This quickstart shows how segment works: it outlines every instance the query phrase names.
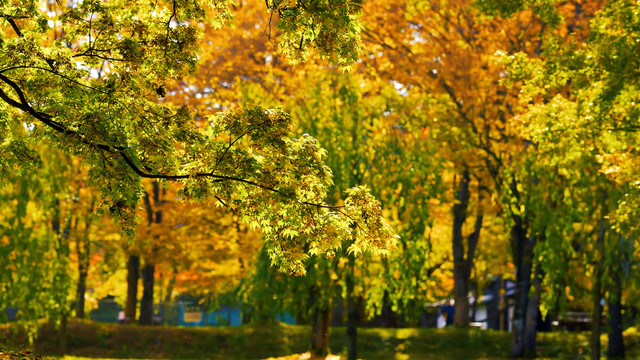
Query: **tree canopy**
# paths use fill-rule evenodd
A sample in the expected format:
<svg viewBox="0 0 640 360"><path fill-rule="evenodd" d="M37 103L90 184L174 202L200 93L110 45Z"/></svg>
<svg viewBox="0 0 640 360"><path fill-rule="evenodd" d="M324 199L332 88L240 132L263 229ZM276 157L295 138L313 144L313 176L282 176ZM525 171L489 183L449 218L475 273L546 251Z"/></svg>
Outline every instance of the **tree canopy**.
<svg viewBox="0 0 640 360"><path fill-rule="evenodd" d="M196 127L194 116L186 106L173 106L163 102L167 89L194 70L199 57L200 43L204 26L219 27L231 24L233 20L227 2L178 0L134 4L116 1L98 1L42 3L34 0L4 3L0 8L2 20L0 49L0 123L2 142L2 176L37 164L41 160L34 150L34 145L45 143L81 158L89 170L90 181L103 193L98 212L114 215L130 234L136 221L135 211L142 194L141 178L182 182L184 200L228 206L239 212L246 222L261 229L272 261L283 269L303 274L302 261L310 254L333 254L345 239L354 239L350 251L357 252L368 250L384 253L393 249L396 237L383 218L379 202L372 197L365 186L348 190L344 205L339 207L325 202L326 192L332 183L332 172L324 163L325 151L308 134L293 138L291 117L281 110L250 107L234 113L202 115L206 126ZM350 65L358 57L359 3L339 0L312 6L304 3L267 2L267 8L280 34L280 49L295 61L303 60L313 52L340 65Z"/></svg>

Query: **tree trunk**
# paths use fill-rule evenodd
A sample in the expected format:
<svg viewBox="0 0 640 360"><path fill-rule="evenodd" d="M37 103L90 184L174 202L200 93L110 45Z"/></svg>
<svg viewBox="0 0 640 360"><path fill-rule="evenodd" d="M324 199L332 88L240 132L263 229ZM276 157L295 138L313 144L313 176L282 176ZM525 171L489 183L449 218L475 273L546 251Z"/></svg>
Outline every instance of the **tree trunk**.
<svg viewBox="0 0 640 360"><path fill-rule="evenodd" d="M90 264L90 249L89 234L91 221L89 215L85 219L85 228L83 238L78 240L76 244L76 250L78 258L78 279L76 295L76 317L81 319L85 317L84 306L85 308L86 280L88 276L88 272Z"/></svg>
<svg viewBox="0 0 640 360"><path fill-rule="evenodd" d="M621 302L622 286L620 277L616 272L612 280L608 304L609 310L609 319L608 323L609 327L609 332L608 336L609 342L607 353L608 359L619 359L625 357L625 350L623 338L622 307Z"/></svg>
<svg viewBox="0 0 640 360"><path fill-rule="evenodd" d="M354 274L355 260L353 254L349 256L349 272L346 278L347 304L347 335L349 339L348 344L348 360L357 360L357 355L358 351L357 346L357 328L359 317L356 300L353 294L354 292Z"/></svg>
<svg viewBox="0 0 640 360"><path fill-rule="evenodd" d="M477 316L478 305L482 295L482 288L476 272L476 274L474 277L476 281L475 280L474 287L474 296L475 300L471 309L471 313L470 320L472 322L476 322ZM488 313L487 316L488 318Z"/></svg>
<svg viewBox="0 0 640 360"><path fill-rule="evenodd" d="M58 330L58 344L60 352L60 354L65 355L67 351L67 324L68 320L66 315L63 315L61 319L60 326Z"/></svg>
<svg viewBox="0 0 640 360"><path fill-rule="evenodd" d="M595 279L592 291L592 297L593 307L592 318L591 341L591 360L600 360L601 346L600 338L601 332L601 320L602 307L600 302L601 296L601 280L599 276Z"/></svg>
<svg viewBox="0 0 640 360"><path fill-rule="evenodd" d="M146 259L145 260L145 265L142 270L143 290L143 294L140 307L140 316L139 323L142 325L153 325L154 281L155 265ZM154 180L153 185L153 189L154 203L156 207L154 222L154 212L148 194L145 192L144 200L146 205L149 225L154 223L158 224L162 223L162 210L161 206L162 202L160 198L160 186L158 182ZM155 244L153 244L150 252L154 255L157 250Z"/></svg>
<svg viewBox="0 0 640 360"><path fill-rule="evenodd" d="M497 276L491 286L491 291L492 301L487 304L487 329L500 330L500 299L501 277Z"/></svg>
<svg viewBox="0 0 640 360"><path fill-rule="evenodd" d="M515 302L512 323L512 332L511 343L512 357L516 358L531 354L525 354L525 332L529 299L529 292L531 285L531 277L533 261L533 253L535 245L535 238L531 236L527 237L524 223L522 218L518 215L513 215L514 224L512 228L512 244L513 258L516 270Z"/></svg>
<svg viewBox="0 0 640 360"><path fill-rule="evenodd" d="M81 319L85 318L85 311L84 313L85 302L86 284L87 274L86 270L81 267L80 263L78 264L79 276L77 285L76 298L76 317Z"/></svg>
<svg viewBox="0 0 640 360"><path fill-rule="evenodd" d="M501 279L500 288L499 317L500 315L499 322L500 330L505 331L509 330L509 300L506 296L506 291L507 279Z"/></svg>
<svg viewBox="0 0 640 360"><path fill-rule="evenodd" d="M607 225L606 221L603 221L600 228L597 239L595 256L596 260L594 275L594 282L592 292L593 313L592 314L591 345L591 360L599 360L601 352L601 343L600 339L601 331L601 324L602 304L601 306L602 290L603 262L604 250L604 242Z"/></svg>
<svg viewBox="0 0 640 360"><path fill-rule="evenodd" d="M319 297L317 286L311 286L310 293L310 304L313 309L313 316L311 340L311 359L324 359L329 353L329 329L330 313L329 306L323 306L321 299L317 298Z"/></svg>
<svg viewBox="0 0 640 360"><path fill-rule="evenodd" d="M536 336L539 311L539 302L541 287L541 279L542 273L539 267L537 267L533 281L534 291L528 302L524 334L524 352L529 356L536 357Z"/></svg>
<svg viewBox="0 0 640 360"><path fill-rule="evenodd" d="M398 323L397 317L392 307L391 302L388 291L385 291L383 298L383 302L381 311L382 323L382 327L393 328L397 328L399 324Z"/></svg>
<svg viewBox="0 0 640 360"><path fill-rule="evenodd" d="M125 322L128 323L135 322L136 318L138 285L140 261L139 256L134 255L130 255L128 260L127 267L127 297L125 307Z"/></svg>
<svg viewBox="0 0 640 360"><path fill-rule="evenodd" d="M162 323L167 326L168 320L167 315L170 305L174 286L175 286L177 274L177 268L174 266L169 282L167 287L165 296L163 300L163 314Z"/></svg>
<svg viewBox="0 0 640 360"><path fill-rule="evenodd" d="M154 280L155 264L145 264L142 270L143 292L140 308L140 316L139 321L140 325L153 325L153 294Z"/></svg>
<svg viewBox="0 0 640 360"><path fill-rule="evenodd" d="M67 240L71 232L72 220L68 218L63 229L61 223L62 220L60 216L61 214L60 203L59 199L56 199L53 205L54 209L54 214L52 218L52 230L57 235L56 252L58 259L68 259L70 252L70 248ZM62 308L60 320L60 326L58 329L58 344L60 353L63 355L67 352L67 322L70 310L65 303L59 304ZM77 217L75 223L77 226Z"/></svg>
<svg viewBox="0 0 640 360"><path fill-rule="evenodd" d="M330 313L328 309L317 309L314 315L312 341L311 359L324 359L329 353L329 315Z"/></svg>
<svg viewBox="0 0 640 360"><path fill-rule="evenodd" d="M466 212L469 201L469 173L465 170L459 183L459 192L455 203L453 207L453 214L454 218L453 223L452 243L454 263L454 316L453 325L458 326L465 327L469 325L469 305L468 300L469 284L469 280L465 275L466 271L465 266L464 249L462 228L466 219Z"/></svg>
<svg viewBox="0 0 640 360"><path fill-rule="evenodd" d="M474 232L468 236L467 243L467 253L465 258L465 251L464 240L462 229L467 217L467 209L470 198L469 184L470 180L469 172L465 170L462 175L459 184L459 192L455 203L453 207L453 214L454 218L452 232L452 248L454 263L454 319L453 324L456 326L465 327L469 326L469 305L468 298L470 277L474 259L476 246L479 239L480 231L482 226L483 216L479 213L476 218Z"/></svg>

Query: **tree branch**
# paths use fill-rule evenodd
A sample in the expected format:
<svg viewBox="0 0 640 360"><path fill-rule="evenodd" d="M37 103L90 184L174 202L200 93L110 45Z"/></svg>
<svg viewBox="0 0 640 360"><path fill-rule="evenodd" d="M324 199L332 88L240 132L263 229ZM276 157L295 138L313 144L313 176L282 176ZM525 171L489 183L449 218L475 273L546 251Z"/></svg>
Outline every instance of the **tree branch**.
<svg viewBox="0 0 640 360"><path fill-rule="evenodd" d="M23 36L20 30L12 17L8 16L4 15L6 16L3 16L9 23L13 29L19 37L23 37Z"/></svg>
<svg viewBox="0 0 640 360"><path fill-rule="evenodd" d="M219 175L212 172L201 172L194 174L177 175L159 174L155 174L148 172L142 170L125 151L128 149L122 146L102 144L97 144L89 140L82 134L67 128L62 124L53 120L52 116L37 111L30 106L22 89L13 81L4 75L0 73L0 80L10 86L17 94L20 101L13 100L0 86L0 98L10 105L28 113L35 118L39 120L44 124L62 135L73 136L83 143L98 149L118 154L128 166L133 171L140 177L145 178L171 180L173 181L187 179L191 177L203 177L213 178L215 182L232 181L238 182L260 188L264 190L286 196L290 196L273 187L266 186L250 180L229 176ZM299 203L320 208L337 209L340 207L297 200Z"/></svg>

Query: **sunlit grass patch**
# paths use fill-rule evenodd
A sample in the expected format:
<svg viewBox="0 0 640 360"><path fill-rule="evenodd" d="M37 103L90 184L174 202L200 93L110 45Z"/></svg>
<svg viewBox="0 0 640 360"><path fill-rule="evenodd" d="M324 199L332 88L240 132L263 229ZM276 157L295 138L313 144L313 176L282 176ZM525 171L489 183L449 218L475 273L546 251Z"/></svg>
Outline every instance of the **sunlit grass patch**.
<svg viewBox="0 0 640 360"><path fill-rule="evenodd" d="M9 344L15 353L28 356L10 358L6 355L1 360L27 359L92 360L112 360L121 359L154 360L206 359L215 360L304 360L309 348L310 330L308 326L275 323L257 326L247 325L236 327L208 327L196 328L107 324L72 320L68 325L67 356L60 356L57 347L59 343L58 333L50 329L43 331L34 349L20 342ZM365 360L437 360L441 359L462 360L478 359L489 360L510 360L510 333L497 331L473 329L450 328L441 329L407 328L358 328L358 358ZM564 332L538 333L538 359L585 359L590 356L589 333ZM345 327L335 327L330 330L330 349L335 359L346 359L348 339ZM625 344L627 348L627 359L640 358L640 333L633 328L625 332ZM602 349L606 351L606 335L602 336ZM18 334L12 339L25 341L25 337ZM45 354L49 357L36 358L36 353ZM24 348L34 352L24 353ZM5 337L2 341L12 340Z"/></svg>

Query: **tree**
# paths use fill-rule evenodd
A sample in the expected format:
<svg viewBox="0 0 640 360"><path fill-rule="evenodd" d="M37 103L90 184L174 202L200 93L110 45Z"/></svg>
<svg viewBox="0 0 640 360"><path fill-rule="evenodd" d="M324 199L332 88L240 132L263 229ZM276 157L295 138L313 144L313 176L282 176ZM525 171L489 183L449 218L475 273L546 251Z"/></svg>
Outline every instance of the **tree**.
<svg viewBox="0 0 640 360"><path fill-rule="evenodd" d="M609 357L624 356L620 319L621 298L618 288L630 266L630 240L636 237L637 227L627 222L637 211L632 204L637 204L637 187L633 185L633 174L637 174L637 168L634 164L638 155L628 150L637 145L636 87L638 78L633 69L636 65L637 44L630 40L638 36L637 4L624 1L606 3L595 15L586 11L592 18L588 29L589 37L574 36L565 39L560 32L546 43L547 56L541 60L518 54L508 59L513 78L524 83L523 103L527 103L527 118L532 120L535 131L530 134L540 148L555 148L553 142L561 139L562 150L574 152L578 149L590 156L590 171L584 174L583 162L568 163L565 174L580 174L582 178L599 179L597 192L600 211L599 226L591 225L597 233L595 244L590 244L590 251L594 252L594 323L600 316L600 298L607 298L611 316ZM599 327L595 326L592 343L592 358L599 358ZM602 284L615 279L607 295ZM582 191L594 191L585 186ZM590 6L603 6L598 3Z"/></svg>
<svg viewBox="0 0 640 360"><path fill-rule="evenodd" d="M453 162L452 170L460 180L457 185L464 191L467 178L480 182L488 198L501 201L501 213L511 225L511 249L516 272L517 294L513 328L512 355L518 358L526 351L535 354L535 321L537 309L536 299L529 301L530 288L536 271L532 260L539 240L530 227L537 215L525 206L529 200L528 194L522 192L523 184L532 180L524 172L514 172L511 164L527 162L518 158L531 144L511 130L518 124L518 116L526 111L519 98L520 83L506 86L505 81L514 69L506 71L495 55L520 53L532 58L541 58L548 38L554 36L568 40L572 37L584 38L589 19L600 2L576 2L523 1L505 2L467 1L429 2L397 1L376 4L369 2L363 20L365 24L364 36L369 57L361 64L379 76L394 82L407 93L423 92L429 95L426 108L430 111L430 128L438 133L442 147L440 153ZM462 255L474 247L475 231L471 230L467 242L460 229L464 224L467 195L461 190L461 195L453 210L455 228L453 233L454 273L458 274L455 286L460 298L468 294L467 279L469 261L475 257ZM459 326L467 323L467 300L456 301Z"/></svg>
<svg viewBox="0 0 640 360"><path fill-rule="evenodd" d="M11 307L17 309L19 317L28 328L30 337L35 335L38 325L38 319L45 318L53 324L63 325L62 330L64 336L64 322L71 312L72 300L69 296L72 283L69 268L69 258L70 248L68 240L71 230L73 212L72 195L69 191L67 178L73 172L65 155L44 145L37 154L24 148L14 147L36 163L35 157L39 155L44 160L39 167L27 167L6 176L0 189L0 258L3 265L0 268L0 308ZM28 129L14 129L27 135ZM64 337L60 337L60 345L64 347Z"/></svg>
<svg viewBox="0 0 640 360"><path fill-rule="evenodd" d="M49 4L43 10L35 0L5 4L0 7L3 22L0 64L0 97L3 101L0 116L3 139L11 145L7 149L32 148L47 139L70 154L81 156L90 169L90 179L105 196L98 213L111 213L129 234L133 233L137 203L143 193L140 178L183 182L186 200L226 205L241 213L244 221L262 229L272 262L291 272L304 273L305 248L312 254L332 254L345 238L353 238L358 248L384 253L394 248L395 236L381 216L379 204L364 187L350 189L344 207L340 208L323 203L331 181L331 172L323 163L324 152L311 137L290 138L290 116L280 110L246 109L237 113L209 117L207 128L197 129L189 109L159 103L169 85L194 69L199 49L200 23L218 27L228 22L231 16L226 3L179 1L136 4L97 1L63 4ZM274 1L268 3L268 10L280 17L281 49L295 60L303 60L311 50L340 64L353 62L357 49L359 3L342 2L309 8ZM2 174L27 164L19 151L4 151ZM29 137L14 129L22 122L35 129ZM355 223L357 231L349 231Z"/></svg>
<svg viewBox="0 0 640 360"><path fill-rule="evenodd" d="M504 170L514 149L521 149L522 141L507 132L508 119L514 115L517 93L501 85L502 69L494 60L494 54L505 46L511 51L525 51L533 53L543 27L529 13L512 20L494 19L485 16L468 1L438 2L423 3L408 1L397 1L383 4L369 3L371 11L366 12L364 37L370 57L363 61L363 66L380 77L393 82L409 94L424 94L424 106L428 120L423 124L431 130L439 146L439 152L450 162L447 172L453 175L449 178L456 190L455 199L451 198L453 264L454 268L455 322L457 326L468 326L470 279L483 222L485 207L483 198L495 202L501 198L502 189L513 181L504 177ZM469 212L476 216L468 222ZM467 211L472 203L477 209ZM521 291L528 294L528 288Z"/></svg>
<svg viewBox="0 0 640 360"><path fill-rule="evenodd" d="M300 70L298 77L270 84L267 77L256 84L252 81L235 86L236 90L248 97L240 101L262 101L268 105L272 102L283 103L299 122L298 132L308 132L328 147L329 154L327 163L332 167L337 188L364 182L371 185L373 193L383 202L386 216L394 227L400 230L399 249L384 260L374 256L360 256L356 259L348 253L338 257L329 265L322 263L310 268L306 276L311 280L291 285L292 290L307 287L316 292L315 297L327 297L344 311L346 318L338 311L338 322L346 321L350 341L349 356L354 358L357 348L358 303L365 304L367 317L392 310L398 319L416 323L422 312L423 301L434 296L428 282L445 261L429 238L432 200L442 191L439 174L440 160L429 140L429 132L419 126L421 113L417 101L398 94L392 85L374 82L366 83L361 75L341 75L321 66L310 65ZM295 308L303 308L303 316L309 308L306 292L298 291L289 295L299 299ZM332 191L335 203L343 202L338 192ZM266 82L269 90L264 89Z"/></svg>
<svg viewBox="0 0 640 360"><path fill-rule="evenodd" d="M220 208L210 208L200 205L184 204L179 199L177 185L162 188L158 182L154 181L146 184L145 196L139 213L147 218L147 222L137 226L137 242L126 245L127 251L143 260L143 296L140 303L140 323L144 325L152 324L156 282L162 276L169 277L163 302L169 302L175 289L212 302L231 283L235 282L256 252L259 233L249 231L248 227L239 223L238 217L231 212ZM128 283L129 293L132 287L138 288L138 282ZM128 298L135 308L138 298Z"/></svg>

